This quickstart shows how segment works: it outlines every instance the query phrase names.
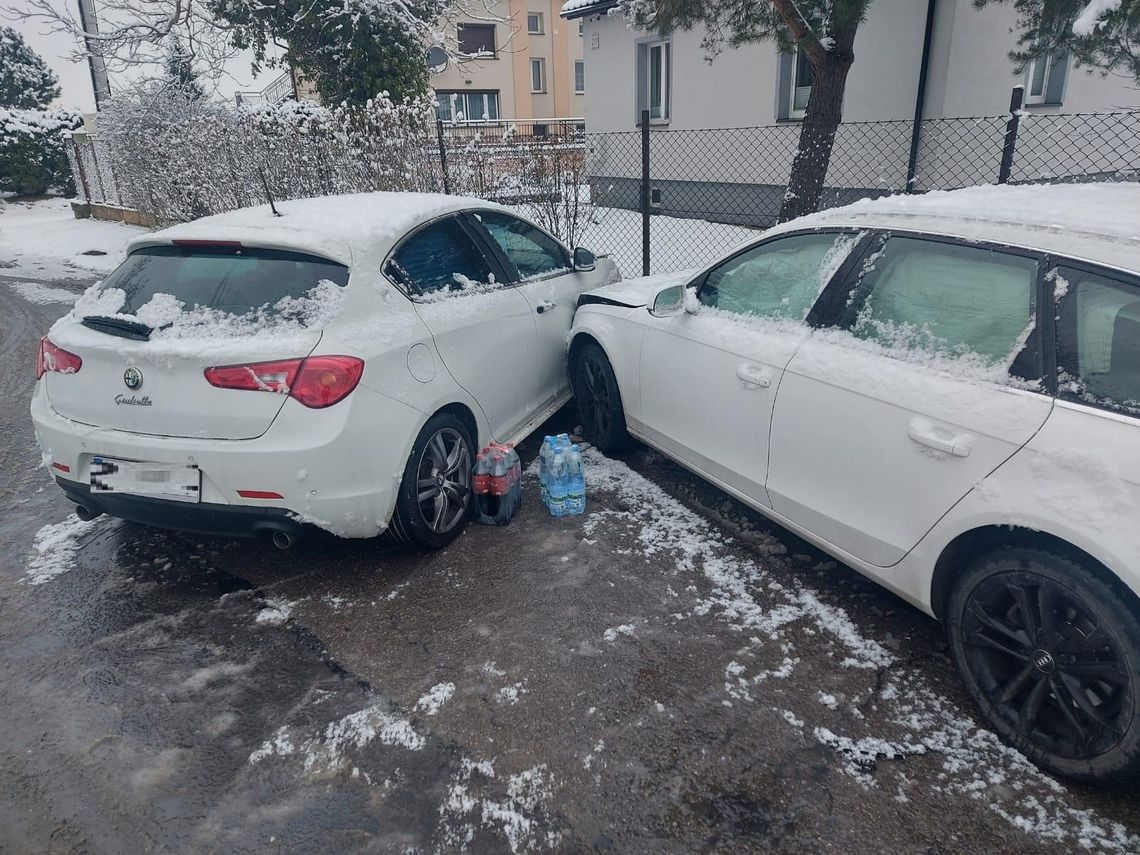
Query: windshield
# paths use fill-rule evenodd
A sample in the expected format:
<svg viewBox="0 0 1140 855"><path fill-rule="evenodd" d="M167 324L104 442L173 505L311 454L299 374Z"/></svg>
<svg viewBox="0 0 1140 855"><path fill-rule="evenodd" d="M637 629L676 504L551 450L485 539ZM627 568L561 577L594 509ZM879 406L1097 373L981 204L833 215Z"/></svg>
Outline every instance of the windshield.
<svg viewBox="0 0 1140 855"><path fill-rule="evenodd" d="M102 290L121 289L126 299L118 311L123 314L135 314L158 294L170 294L188 309L201 307L236 315L248 314L278 304L283 298L301 298L325 280L344 287L350 277L348 268L332 261L301 253L233 246L157 246L140 249L131 254L103 283Z"/></svg>

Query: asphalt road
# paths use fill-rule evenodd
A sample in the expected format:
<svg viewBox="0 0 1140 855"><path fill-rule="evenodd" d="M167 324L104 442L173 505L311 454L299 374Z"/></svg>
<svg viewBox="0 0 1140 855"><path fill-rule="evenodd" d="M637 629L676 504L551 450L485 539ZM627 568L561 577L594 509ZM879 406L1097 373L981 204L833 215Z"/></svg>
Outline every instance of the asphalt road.
<svg viewBox="0 0 1140 855"><path fill-rule="evenodd" d="M67 571L34 585L28 575L36 532L69 518L70 508L40 467L27 412L36 339L65 307L31 303L0 278L0 563L0 852L250 851L553 851L998 852L1140 851L1140 816L1133 791L1070 787L1042 775L976 725L934 622L641 447L612 462L591 452L589 507L586 516L554 520L537 504L533 481L521 513L507 529L472 526L449 550L429 556L317 534L287 553L259 543L181 536L102 519L77 530L75 554L56 552ZM562 413L549 429L572 428L572 413Z"/></svg>

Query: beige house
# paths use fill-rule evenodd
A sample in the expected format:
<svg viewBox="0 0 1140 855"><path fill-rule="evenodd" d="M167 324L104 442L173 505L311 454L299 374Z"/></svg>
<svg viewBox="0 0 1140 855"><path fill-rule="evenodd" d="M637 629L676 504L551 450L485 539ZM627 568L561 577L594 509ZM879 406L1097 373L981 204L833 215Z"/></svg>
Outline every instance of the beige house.
<svg viewBox="0 0 1140 855"><path fill-rule="evenodd" d="M449 62L446 68L432 75L430 83L436 95L440 117L446 121L467 122L502 119L523 121L557 118L579 118L584 115L586 86L581 22L561 19L562 0L499 0L487 17L460 19L455 36L463 60Z"/></svg>

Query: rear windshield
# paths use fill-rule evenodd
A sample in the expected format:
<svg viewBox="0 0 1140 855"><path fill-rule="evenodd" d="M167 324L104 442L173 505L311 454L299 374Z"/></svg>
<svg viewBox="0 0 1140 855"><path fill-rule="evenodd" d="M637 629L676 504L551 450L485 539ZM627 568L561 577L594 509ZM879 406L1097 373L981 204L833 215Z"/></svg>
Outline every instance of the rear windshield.
<svg viewBox="0 0 1140 855"><path fill-rule="evenodd" d="M242 247L206 247L157 246L140 249L131 254L104 282L103 289L123 289L125 302L119 312L133 315L157 294L170 294L189 308L203 307L241 316L277 303L284 298L299 298L326 280L343 287L349 279L349 268L328 260L296 252Z"/></svg>

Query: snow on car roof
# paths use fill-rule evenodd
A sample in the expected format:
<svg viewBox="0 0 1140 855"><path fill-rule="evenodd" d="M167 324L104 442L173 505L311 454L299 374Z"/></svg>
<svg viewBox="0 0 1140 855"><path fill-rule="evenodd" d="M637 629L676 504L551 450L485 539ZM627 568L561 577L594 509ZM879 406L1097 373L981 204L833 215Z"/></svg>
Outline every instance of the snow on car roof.
<svg viewBox="0 0 1140 855"><path fill-rule="evenodd" d="M361 252L386 253L391 244L416 225L453 211L474 208L499 208L493 203L473 198L422 193L376 192L275 201L280 217L274 217L268 204L226 212L178 225L137 238L129 244L129 249L177 240L236 240L249 245L289 248L315 253L348 264Z"/></svg>
<svg viewBox="0 0 1140 855"><path fill-rule="evenodd" d="M848 225L906 229L1009 244L1058 252L1134 270L1140 269L1140 183L1089 183L1081 184L990 186L868 199L794 220L779 227L779 231L823 226Z"/></svg>

